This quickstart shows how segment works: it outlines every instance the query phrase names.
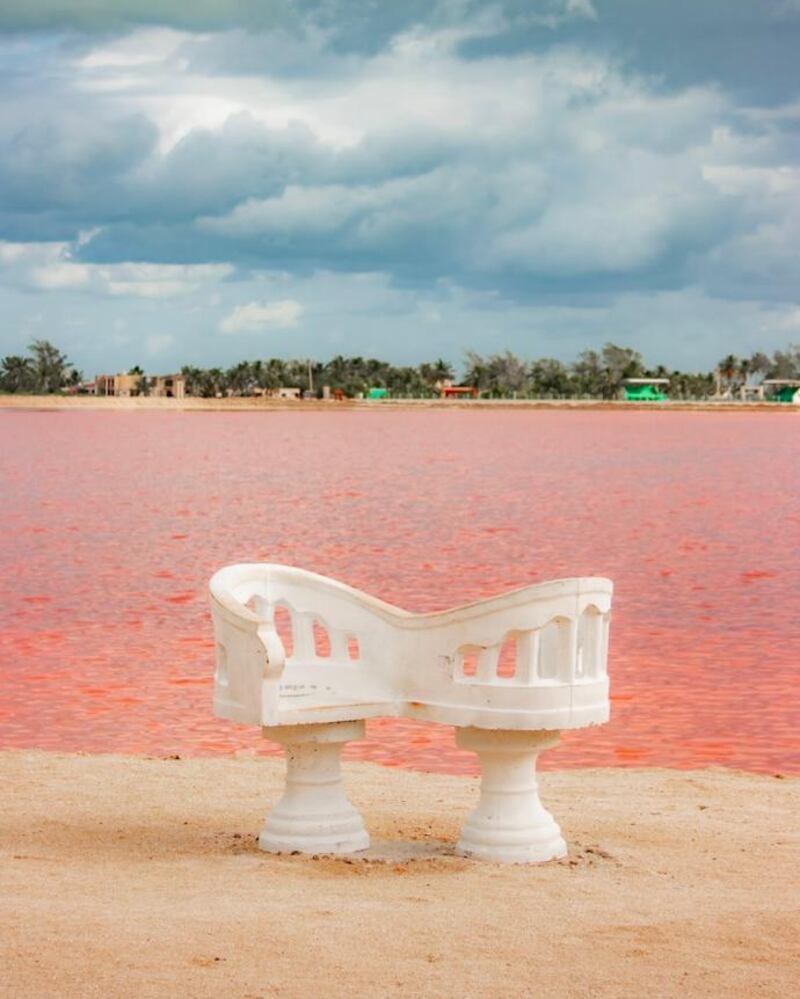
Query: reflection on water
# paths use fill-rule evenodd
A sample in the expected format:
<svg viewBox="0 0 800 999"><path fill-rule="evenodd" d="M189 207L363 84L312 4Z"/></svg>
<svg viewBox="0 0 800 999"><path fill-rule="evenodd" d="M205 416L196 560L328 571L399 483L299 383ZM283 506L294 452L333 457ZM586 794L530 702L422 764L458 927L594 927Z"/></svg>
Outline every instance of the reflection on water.
<svg viewBox="0 0 800 999"><path fill-rule="evenodd" d="M217 720L211 714L212 643L205 584L215 568L235 561L278 560L328 574L413 610L439 609L535 581L570 575L606 575L616 582L611 651L613 721L603 728L569 734L545 765L728 765L763 771L800 772L797 662L800 649L800 503L799 420L792 414L455 411L302 413L0 412L0 481L2 485L0 568L0 743L6 746L150 754L262 752L270 748L255 731ZM454 772L473 771L473 756L456 751L448 727L379 719L347 754L391 765Z"/></svg>

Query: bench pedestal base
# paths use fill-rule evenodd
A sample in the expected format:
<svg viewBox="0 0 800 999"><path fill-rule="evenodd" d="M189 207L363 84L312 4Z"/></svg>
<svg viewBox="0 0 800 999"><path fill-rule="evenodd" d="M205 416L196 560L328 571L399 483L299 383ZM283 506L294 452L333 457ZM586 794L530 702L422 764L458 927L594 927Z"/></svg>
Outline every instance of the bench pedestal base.
<svg viewBox="0 0 800 999"><path fill-rule="evenodd" d="M259 847L266 852L286 852L347 854L367 849L370 841L360 814L345 797L341 777L340 754L344 743L364 738L364 721L263 728L264 737L283 744L286 757L286 783L283 796L269 814L259 838Z"/></svg>
<svg viewBox="0 0 800 999"><path fill-rule="evenodd" d="M459 747L473 751L479 756L482 773L480 802L462 829L456 852L461 855L496 861L525 863L546 861L566 855L566 845L558 825L539 800L535 769L536 758L540 752L558 744L559 732L541 731L501 731L465 728L456 731L456 742Z"/></svg>

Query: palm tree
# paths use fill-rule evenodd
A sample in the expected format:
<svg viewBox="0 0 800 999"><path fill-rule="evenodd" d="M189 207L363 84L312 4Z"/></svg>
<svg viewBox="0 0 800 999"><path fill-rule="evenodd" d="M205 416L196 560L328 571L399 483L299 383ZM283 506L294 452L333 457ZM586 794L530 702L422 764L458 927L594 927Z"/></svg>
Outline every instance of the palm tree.
<svg viewBox="0 0 800 999"><path fill-rule="evenodd" d="M60 391L68 382L72 367L66 356L51 343L45 340L35 340L29 345L29 350L32 355L32 364L35 377L36 391L44 393L54 393Z"/></svg>
<svg viewBox="0 0 800 999"><path fill-rule="evenodd" d="M484 391L488 386L488 374L486 362L484 358L476 352L472 350L467 350L465 354L465 374L463 380L464 385L473 387Z"/></svg>
<svg viewBox="0 0 800 999"><path fill-rule="evenodd" d="M448 382L452 383L455 377L453 367L448 362L441 358L437 358L434 362L430 363L426 362L421 363L418 368L419 376L421 380L431 391L440 389L442 385Z"/></svg>
<svg viewBox="0 0 800 999"><path fill-rule="evenodd" d="M187 395L200 395L203 378L203 370L194 366L185 365L181 369L181 373L184 378L185 391Z"/></svg>
<svg viewBox="0 0 800 999"><path fill-rule="evenodd" d="M226 378L227 384L232 394L242 396L247 395L251 395L256 383L252 364L247 361L242 361L229 369L226 373Z"/></svg>
<svg viewBox="0 0 800 999"><path fill-rule="evenodd" d="M225 373L220 368L204 369L191 366L185 366L180 370L185 380L185 387L187 394L199 396L205 398L212 398L224 391L226 383Z"/></svg>
<svg viewBox="0 0 800 999"><path fill-rule="evenodd" d="M287 385L287 367L286 362L278 358L271 358L261 365L259 387L266 389L275 389Z"/></svg>
<svg viewBox="0 0 800 999"><path fill-rule="evenodd" d="M33 392L35 388L36 376L31 359L16 355L9 355L0 361L0 390L12 393Z"/></svg>
<svg viewBox="0 0 800 999"><path fill-rule="evenodd" d="M719 363L717 367L718 385L718 395L722 395L729 396L733 390L736 376L740 369L740 361L734 354L728 354ZM725 390L723 394L722 387L724 383Z"/></svg>
<svg viewBox="0 0 800 999"><path fill-rule="evenodd" d="M433 372L438 380L442 381L447 380L453 380L455 376L454 370L451 364L440 357L433 364Z"/></svg>
<svg viewBox="0 0 800 999"><path fill-rule="evenodd" d="M203 394L207 397L218 397L227 394L228 382L226 372L217 367L213 367L205 372L206 380L205 391Z"/></svg>

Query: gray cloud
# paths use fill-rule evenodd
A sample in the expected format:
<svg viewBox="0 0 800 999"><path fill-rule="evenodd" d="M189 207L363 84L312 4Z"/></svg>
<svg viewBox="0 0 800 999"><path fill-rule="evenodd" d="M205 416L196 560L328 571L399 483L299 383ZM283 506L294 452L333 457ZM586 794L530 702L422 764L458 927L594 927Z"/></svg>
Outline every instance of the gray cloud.
<svg viewBox="0 0 800 999"><path fill-rule="evenodd" d="M554 43L573 44L605 53L674 86L688 86L718 81L747 99L769 104L799 92L795 57L800 45L800 6L792 0L672 0L668 3L617 0L406 0L402 3L376 3L370 0L175 0L47 0L5 0L0 10L0 32L46 34L61 31L90 35L120 33L139 26L158 25L194 33L227 32L240 27L246 33L210 50L199 45L196 65L206 72L261 72L268 65L273 73L308 73L305 53L314 48L321 66L335 53L372 55L382 51L394 36L417 25L430 30L457 28L469 20L482 26L464 38L459 49L464 58L477 59L526 51L541 52Z"/></svg>
<svg viewBox="0 0 800 999"><path fill-rule="evenodd" d="M0 13L0 29L9 32L48 32L65 28L85 32L110 32L143 25L162 25L189 31L221 31L233 27L244 27L258 31L295 29L301 31L311 22L340 40L349 39L349 47L362 51L377 51L390 38L412 24L427 23L434 27L460 23L467 17L485 14L499 24L512 23L518 27L532 26L553 28L576 20L596 18L592 0L516 0L487 4L480 0L406 0L402 3L377 4L372 0L194 0L104 0L37 0L34 4L20 0L5 0Z"/></svg>
<svg viewBox="0 0 800 999"><path fill-rule="evenodd" d="M289 0L275 0L266 4L253 0L193 0L192 4L177 0L104 0L103 4L92 0L38 0L34 3L5 0L0 13L0 29L10 32L52 31L66 28L90 32L107 32L144 24L157 24L197 31L221 29L232 24L246 24L253 27L270 28L297 17Z"/></svg>
<svg viewBox="0 0 800 999"><path fill-rule="evenodd" d="M3 204L21 212L40 213L63 212L67 215L94 221L115 213L114 199L125 185L125 178L152 153L157 136L156 127L142 115L128 114L115 118L107 116L103 118L62 112L22 123L3 139L0 163L0 184Z"/></svg>

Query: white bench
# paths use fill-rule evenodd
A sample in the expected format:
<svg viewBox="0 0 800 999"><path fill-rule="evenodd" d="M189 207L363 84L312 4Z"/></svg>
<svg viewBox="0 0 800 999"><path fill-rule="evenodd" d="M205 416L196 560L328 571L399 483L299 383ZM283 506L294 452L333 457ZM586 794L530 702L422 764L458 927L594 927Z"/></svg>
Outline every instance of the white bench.
<svg viewBox="0 0 800 999"><path fill-rule="evenodd" d="M368 848L369 839L360 816L343 794L339 759L343 743L364 737L364 719L380 716L401 716L457 726L457 745L478 753L482 771L480 802L463 827L456 849L460 854L504 861L541 861L564 855L567 849L557 824L539 801L534 768L538 753L557 744L559 731L604 723L609 717L607 658L612 582L601 578L578 578L542 583L443 612L414 615L326 577L279 564L241 564L222 569L211 578L210 589L216 648L214 713L240 723L260 725L265 736L284 745L287 759L286 792L267 818L259 843L267 851L350 853Z"/></svg>

